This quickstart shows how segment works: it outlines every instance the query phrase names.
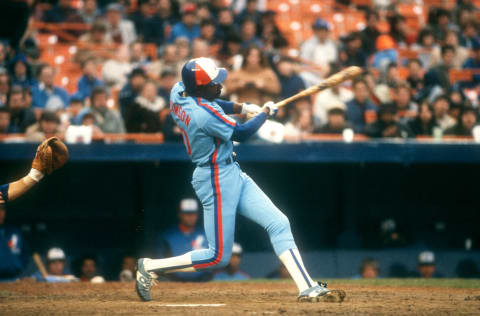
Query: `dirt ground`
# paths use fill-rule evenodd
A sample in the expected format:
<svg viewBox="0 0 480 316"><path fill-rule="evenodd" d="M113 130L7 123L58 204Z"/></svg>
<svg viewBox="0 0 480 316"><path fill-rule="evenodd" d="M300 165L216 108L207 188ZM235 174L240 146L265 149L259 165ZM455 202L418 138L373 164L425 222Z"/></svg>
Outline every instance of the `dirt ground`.
<svg viewBox="0 0 480 316"><path fill-rule="evenodd" d="M329 287L343 289L348 293L344 303L296 303L296 286L290 282L207 283L200 284L180 283L161 283L155 286L152 291L153 301L147 303L138 301L133 283L121 283L91 284L87 283L53 284L19 282L21 283L0 284L0 315L167 315L350 315L480 315L480 289L466 289L438 287L410 287L372 286L345 284L330 284ZM219 304L215 305L197 306L193 304ZM193 306L181 306L186 304Z"/></svg>

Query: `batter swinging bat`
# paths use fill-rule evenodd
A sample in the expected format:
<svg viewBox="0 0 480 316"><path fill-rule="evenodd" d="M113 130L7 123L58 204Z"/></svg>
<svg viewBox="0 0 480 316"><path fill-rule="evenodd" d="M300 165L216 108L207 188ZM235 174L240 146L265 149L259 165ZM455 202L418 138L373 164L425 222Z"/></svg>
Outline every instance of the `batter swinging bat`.
<svg viewBox="0 0 480 316"><path fill-rule="evenodd" d="M276 106L280 107L297 100L311 95L320 91L330 88L339 84L343 82L354 78L359 75L363 72L362 68L355 66L351 66L327 78L317 85L313 86L298 93L275 104Z"/></svg>

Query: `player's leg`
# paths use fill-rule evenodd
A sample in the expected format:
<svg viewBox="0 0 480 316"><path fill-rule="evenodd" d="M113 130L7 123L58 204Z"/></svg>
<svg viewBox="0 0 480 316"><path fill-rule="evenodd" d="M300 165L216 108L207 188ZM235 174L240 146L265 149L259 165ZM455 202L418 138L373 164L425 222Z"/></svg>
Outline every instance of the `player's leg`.
<svg viewBox="0 0 480 316"><path fill-rule="evenodd" d="M320 285L313 281L305 267L291 232L290 224L288 219L272 202L248 175L243 174L244 184L239 203L238 212L242 215L261 225L268 233L273 247L276 254L287 269L295 282L299 290L299 299L305 298L313 298L317 299L321 296L329 295L328 300L343 300L343 297L339 299L335 292L335 297L330 297L330 290L327 290L324 284Z"/></svg>
<svg viewBox="0 0 480 316"><path fill-rule="evenodd" d="M197 168L194 174L193 186L203 206L205 231L209 245L209 249L201 249L192 251L180 256L163 259L153 259L143 258L139 260L137 278L137 292L143 300L150 300L151 278L155 277L155 273L186 272L193 272L202 269L209 269L223 267L227 265L231 256L234 234L236 210L240 194L241 186L238 175L239 171L235 171L231 166L227 168Z"/></svg>

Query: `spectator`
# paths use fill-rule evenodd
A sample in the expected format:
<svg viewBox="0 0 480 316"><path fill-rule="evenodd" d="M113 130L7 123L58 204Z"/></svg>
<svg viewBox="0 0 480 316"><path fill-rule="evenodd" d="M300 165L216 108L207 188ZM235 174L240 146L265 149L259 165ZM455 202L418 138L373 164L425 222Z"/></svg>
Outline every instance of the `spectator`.
<svg viewBox="0 0 480 316"><path fill-rule="evenodd" d="M465 106L471 106L470 101L466 99L466 97L462 91L463 90L457 89L452 89L449 93L449 100L450 104L449 115L456 121L460 120L460 115L462 111Z"/></svg>
<svg viewBox="0 0 480 316"><path fill-rule="evenodd" d="M242 68L231 72L227 78L225 85L228 93L235 94L238 102L249 102L260 105L271 99L281 91L281 86L274 73L268 66L267 62L259 48L255 46L251 46L244 52L243 57Z"/></svg>
<svg viewBox="0 0 480 316"><path fill-rule="evenodd" d="M101 129L97 126L95 124L95 116L90 112L88 112L82 115L79 115L80 119L80 125L84 126L91 127L92 133L92 138L95 140L101 140L104 138L104 134Z"/></svg>
<svg viewBox="0 0 480 316"><path fill-rule="evenodd" d="M241 48L242 39L240 35L236 33L230 33L227 37L223 42L222 47L219 52L219 57L223 64L230 69L236 70L240 68L242 63Z"/></svg>
<svg viewBox="0 0 480 316"><path fill-rule="evenodd" d="M123 120L119 112L113 109L109 109L107 104L108 96L107 91L102 87L97 87L93 89L90 99L91 99L91 109L85 109L79 114L81 118L87 113L91 113L94 117L95 125L98 126L103 133L125 133L125 128Z"/></svg>
<svg viewBox="0 0 480 316"><path fill-rule="evenodd" d="M101 13L97 6L97 0L84 0L84 2L83 6L79 11L79 13L84 23L91 25L94 23L95 19L101 15Z"/></svg>
<svg viewBox="0 0 480 316"><path fill-rule="evenodd" d="M197 38L193 40L192 45L192 58L198 58L208 56L210 55L210 48L208 44L205 40L198 38Z"/></svg>
<svg viewBox="0 0 480 316"><path fill-rule="evenodd" d="M177 38L183 37L187 38L189 42L192 42L194 38L200 37L200 29L197 23L196 18L196 5L193 3L185 3L182 7L181 14L182 12L182 20L174 25L172 27L168 41L170 43L174 43Z"/></svg>
<svg viewBox="0 0 480 316"><path fill-rule="evenodd" d="M448 113L450 105L448 97L444 95L440 95L435 99L433 103L434 117L436 124L444 131L453 126L457 123Z"/></svg>
<svg viewBox="0 0 480 316"><path fill-rule="evenodd" d="M423 79L424 73L421 61L418 59L411 59L407 62L408 74L407 81L411 88L412 93L414 97L414 99L418 101L418 95L423 88L424 87L424 83Z"/></svg>
<svg viewBox="0 0 480 316"><path fill-rule="evenodd" d="M179 255L195 249L207 248L207 241L203 229L197 227L198 215L199 208L197 200L188 198L181 201L178 215L179 221L179 225L168 230L161 236L161 242L159 242L157 250L160 256L165 258ZM168 274L168 278L175 281L186 281L193 282L206 281L211 279L211 273L203 271L201 272L186 273L179 272Z"/></svg>
<svg viewBox="0 0 480 316"><path fill-rule="evenodd" d="M155 12L156 0L142 0L138 2L138 9L129 16L129 18L134 24L135 29L139 39L145 42L152 42L150 36L154 34L155 30L151 29L151 28L160 26L160 32L163 32L163 20L161 24L152 23L153 18L154 20ZM163 33L161 36L163 37Z"/></svg>
<svg viewBox="0 0 480 316"><path fill-rule="evenodd" d="M48 23L76 22L82 22L81 17L77 13L75 9L71 7L71 0L59 0L57 4L51 9L45 12L43 20Z"/></svg>
<svg viewBox="0 0 480 316"><path fill-rule="evenodd" d="M0 135L4 135L9 133L10 131L9 129L10 125L11 115L10 111L8 107L0 107Z"/></svg>
<svg viewBox="0 0 480 316"><path fill-rule="evenodd" d="M346 121L345 104L341 103L337 104L332 104L328 109L327 123L320 127L314 130L314 133L327 134L342 134L346 128L351 128L349 124Z"/></svg>
<svg viewBox="0 0 480 316"><path fill-rule="evenodd" d="M232 255L228 264L225 268L216 273L213 278L214 281L237 281L250 279L250 276L243 272L239 270L242 258L243 249L240 244L234 242L232 250Z"/></svg>
<svg viewBox="0 0 480 316"><path fill-rule="evenodd" d="M87 33L83 35L79 38L79 42L82 43L96 45L107 45L112 43L112 39L110 35L107 31L107 25L101 20L97 20L93 22L93 23L90 29Z"/></svg>
<svg viewBox="0 0 480 316"><path fill-rule="evenodd" d="M451 17L449 11L443 8L434 8L435 12L434 11L435 18L431 20L429 15L428 23L432 26L435 37L439 42L445 40L446 34L450 28L456 30L456 26L451 22Z"/></svg>
<svg viewBox="0 0 480 316"><path fill-rule="evenodd" d="M0 42L0 67L6 69L8 65L8 46L2 42Z"/></svg>
<svg viewBox="0 0 480 316"><path fill-rule="evenodd" d="M405 125L409 121L417 116L418 105L411 100L411 93L409 85L406 83L400 83L395 89L394 99L394 103L398 112L399 122Z"/></svg>
<svg viewBox="0 0 480 316"><path fill-rule="evenodd" d="M69 101L69 95L67 91L61 87L54 85L54 70L51 66L45 65L40 71L39 75L38 82L32 89L33 102L32 106L43 110L47 110L56 111L64 108L68 105Z"/></svg>
<svg viewBox="0 0 480 316"><path fill-rule="evenodd" d="M235 17L235 23L238 25L242 24L246 19L252 19L255 23L257 26L261 24L261 13L258 9L258 0L246 0L245 8L238 14Z"/></svg>
<svg viewBox="0 0 480 316"><path fill-rule="evenodd" d="M391 62L386 68L386 70L383 76L381 81L390 88L396 88L402 81L399 75L398 67L397 63L393 62Z"/></svg>
<svg viewBox="0 0 480 316"><path fill-rule="evenodd" d="M279 48L284 44L281 43L285 43L288 48L288 42L282 34L276 23L275 19L276 15L276 12L272 10L268 10L261 13L261 22L258 27L258 33L262 42L265 44L265 50L271 50Z"/></svg>
<svg viewBox="0 0 480 316"><path fill-rule="evenodd" d="M468 106L469 107L464 107L461 116L456 125L452 127L447 129L444 134L446 135L463 136L472 136L472 131L477 123L477 113L475 108Z"/></svg>
<svg viewBox="0 0 480 316"><path fill-rule="evenodd" d="M89 97L93 89L98 86L102 87L105 86L104 82L96 76L96 67L95 58L92 57L85 60L82 64L82 68L83 74L80 78L77 84L77 91L75 94L76 97L83 100Z"/></svg>
<svg viewBox="0 0 480 316"><path fill-rule="evenodd" d="M130 56L131 54L130 62L133 68L143 68L150 63L149 57L146 57L144 44L141 42L136 41L130 45Z"/></svg>
<svg viewBox="0 0 480 316"><path fill-rule="evenodd" d="M60 131L59 129L60 125L60 121L58 117L55 112L45 111L41 114L38 122L28 127L25 134L26 140L32 142L41 142L47 138L54 136L60 136Z"/></svg>
<svg viewBox="0 0 480 316"><path fill-rule="evenodd" d="M480 43L475 43L473 47L473 52L472 57L468 58L463 65L463 69L469 69L476 70L480 69ZM474 88L480 85L480 74L476 73L474 75L473 73L472 81L463 83L464 86Z"/></svg>
<svg viewBox="0 0 480 316"><path fill-rule="evenodd" d="M80 259L80 276L79 278L81 282L101 283L105 282L104 278L98 274L97 269L97 261L94 256L88 255L87 255Z"/></svg>
<svg viewBox="0 0 480 316"><path fill-rule="evenodd" d="M298 100L295 105L295 110L290 121L285 124L285 133L284 137L285 141L289 142L293 142L300 141L306 136L310 135L313 131L313 118L310 101L306 98Z"/></svg>
<svg viewBox="0 0 480 316"><path fill-rule="evenodd" d="M433 116L433 108L425 102L420 105L418 114L416 118L408 123L409 128L415 136L421 135L425 135L432 136L434 128L437 127L435 120Z"/></svg>
<svg viewBox="0 0 480 316"><path fill-rule="evenodd" d="M267 274L265 278L268 279L291 279L291 277L288 271L284 265L280 262L277 269Z"/></svg>
<svg viewBox="0 0 480 316"><path fill-rule="evenodd" d="M36 121L35 114L31 107L26 107L22 88L13 86L9 94L8 101L8 106L10 110L11 116L9 131L12 133L25 133L27 127L35 123Z"/></svg>
<svg viewBox="0 0 480 316"><path fill-rule="evenodd" d="M166 105L169 104L170 96L170 92L173 87L177 81L176 73L173 69L169 67L165 67L162 71L160 75L159 85L158 88L158 93L159 97L163 98L164 101Z"/></svg>
<svg viewBox="0 0 480 316"><path fill-rule="evenodd" d="M400 15L394 15L389 17L390 31L390 35L398 46L403 47L407 47L415 41L416 35L409 27L404 16Z"/></svg>
<svg viewBox="0 0 480 316"><path fill-rule="evenodd" d="M407 126L401 124L398 120L398 116L396 107L392 104L382 104L379 109L378 115L379 119L374 123L370 124L366 127L365 132L368 136L375 138L396 138L400 137L405 138L411 136L411 133Z"/></svg>
<svg viewBox="0 0 480 316"><path fill-rule="evenodd" d="M66 124L65 128L69 126L70 124L75 125L81 125L81 119L79 115L82 111L84 108L84 100L79 98L75 96L74 96L70 99L70 103L65 113L68 115L68 124Z"/></svg>
<svg viewBox="0 0 480 316"><path fill-rule="evenodd" d="M175 73L175 77L180 81L181 80L180 75L182 66L183 67L177 54L177 47L173 44L166 44L163 48L163 53L161 57L151 63L146 65L145 70L148 74L149 77L155 80L158 80L160 75L165 67L172 69Z"/></svg>
<svg viewBox="0 0 480 316"><path fill-rule="evenodd" d="M325 20L317 19L312 26L315 35L313 36L302 44L300 50L300 57L317 65L324 69L323 74L329 73L329 63L337 61L338 52L335 43L329 38L330 34L330 26Z"/></svg>
<svg viewBox="0 0 480 316"><path fill-rule="evenodd" d="M358 33L354 32L345 38L345 47L339 54L339 58L343 66L351 66L353 65L362 67L366 66L366 64L368 57L364 52L362 48L362 44L361 35Z"/></svg>
<svg viewBox="0 0 480 316"><path fill-rule="evenodd" d="M376 120L376 113L377 109L375 105L368 99L368 93L366 81L358 79L353 82L353 87L354 95L353 99L346 103L347 108L346 113L347 121L353 125L355 131L360 133L364 131L365 124L371 123Z"/></svg>
<svg viewBox="0 0 480 316"><path fill-rule="evenodd" d="M377 68L381 73L387 73L387 67L392 63L397 63L398 59L398 53L395 47L395 43L391 36L383 34L379 36L376 41L376 47L377 51L373 58L373 67Z"/></svg>
<svg viewBox="0 0 480 316"><path fill-rule="evenodd" d="M178 4L176 1L168 0L158 0L157 13L158 17L165 22L166 26L171 26L175 24L176 22L180 20L180 17L178 8Z"/></svg>
<svg viewBox="0 0 480 316"><path fill-rule="evenodd" d="M349 101L353 99L353 94L351 90L347 88L342 85L338 85L320 92L314 97L313 111L315 122L315 126L319 127L327 123L327 111L329 107L333 104L344 104ZM330 71L329 75L332 75L340 70L336 64L332 64L330 67Z"/></svg>
<svg viewBox="0 0 480 316"><path fill-rule="evenodd" d="M142 90L140 95L136 97L134 103L128 106L125 111L125 124L128 133L156 133L161 131L160 112L166 108L165 100L157 95L157 85L152 81L147 81L143 86Z"/></svg>
<svg viewBox="0 0 480 316"><path fill-rule="evenodd" d="M187 38L183 37L180 37L175 40L176 51L178 55L177 59L182 66L184 65L191 55L191 45Z"/></svg>
<svg viewBox="0 0 480 316"><path fill-rule="evenodd" d="M19 229L11 225L6 225L6 211L7 213L6 205L0 195L0 275L0 282L15 282L24 270L28 262L29 256L25 241Z"/></svg>
<svg viewBox="0 0 480 316"><path fill-rule="evenodd" d="M136 37L135 26L131 21L127 20L122 17L124 9L122 5L117 3L112 3L107 6L106 13L107 31L110 37L114 43L129 45L135 41Z"/></svg>
<svg viewBox="0 0 480 316"><path fill-rule="evenodd" d="M368 56L372 55L375 51L375 44L377 39L380 34L377 27L379 21L379 17L378 13L374 10L367 10L365 18L366 22L366 26L360 33L362 41L362 46L364 51Z"/></svg>
<svg viewBox="0 0 480 316"><path fill-rule="evenodd" d="M257 25L254 20L249 18L249 19L244 20L242 24L241 25L241 33L242 40L241 47L245 49L252 45L254 45L259 47L263 47L263 43L257 36Z"/></svg>
<svg viewBox="0 0 480 316"><path fill-rule="evenodd" d="M26 56L22 54L17 54L11 63L11 71L12 75L11 79L12 85L15 85L23 87L33 87L36 82L33 78Z"/></svg>
<svg viewBox="0 0 480 316"><path fill-rule="evenodd" d="M427 68L429 68L434 65L438 63L441 59L436 57L435 52L438 48L433 31L428 27L421 30L418 37L417 44L412 45L412 49L418 51L418 58L421 62L421 64Z"/></svg>
<svg viewBox="0 0 480 316"><path fill-rule="evenodd" d="M145 72L142 68L137 68L132 70L128 77L128 83L123 86L119 94L118 100L120 108L122 115L124 115L128 107L135 102L135 98L139 95L147 78Z"/></svg>
<svg viewBox="0 0 480 316"><path fill-rule="evenodd" d="M202 20L200 24L200 39L206 41L209 46L213 46L215 52L218 51L218 50L220 43L219 39L215 36L216 28L215 23L213 19L205 19L207 20Z"/></svg>
<svg viewBox="0 0 480 316"><path fill-rule="evenodd" d="M228 41L232 34L238 34L239 31L234 23L233 13L229 8L225 7L218 11L216 34L215 37L223 41Z"/></svg>
<svg viewBox="0 0 480 316"><path fill-rule="evenodd" d="M7 102L8 97L10 89L10 78L5 68L0 68L0 106L4 106Z"/></svg>
<svg viewBox="0 0 480 316"><path fill-rule="evenodd" d="M285 57L279 57L273 69L277 75L279 81L281 86L280 96L281 100L287 98L305 89L305 84L301 78L298 74L296 70L296 66L291 58Z"/></svg>
<svg viewBox="0 0 480 316"><path fill-rule="evenodd" d="M34 274L32 276L35 280L40 282L59 283L69 282L78 280L72 275L66 275L65 270L66 257L64 251L60 248L52 248L48 250L46 258L48 276L45 279L42 274L38 271Z"/></svg>
<svg viewBox="0 0 480 316"><path fill-rule="evenodd" d="M370 258L365 258L362 262L360 268L360 277L364 279L373 279L378 278L379 272L379 263L377 260Z"/></svg>
<svg viewBox="0 0 480 316"><path fill-rule="evenodd" d="M113 59L107 60L103 66L102 73L105 84L110 88L118 89L125 85L127 76L132 70L132 65L130 62L130 52L128 46L122 44L119 48L115 58Z"/></svg>
<svg viewBox="0 0 480 316"><path fill-rule="evenodd" d="M448 90L450 86L449 75L449 71L453 68L453 64L455 56L455 49L453 46L446 44L448 45L443 45L441 49L442 61L431 68L425 75L425 85L427 89L432 89L436 87L440 88L444 91Z"/></svg>
<svg viewBox="0 0 480 316"><path fill-rule="evenodd" d="M417 274L414 276L427 279L434 278L439 278L443 277L442 275L437 272L436 273L436 268L435 257L434 253L430 251L422 251L418 256Z"/></svg>
<svg viewBox="0 0 480 316"><path fill-rule="evenodd" d="M131 255L125 255L122 259L121 271L119 276L119 280L122 282L130 282L135 280L136 268L136 260L135 256Z"/></svg>
<svg viewBox="0 0 480 316"><path fill-rule="evenodd" d="M478 25L475 18L473 17L467 21L463 27L462 33L461 34L460 45L467 48L471 49L473 48L480 43L478 35Z"/></svg>
<svg viewBox="0 0 480 316"><path fill-rule="evenodd" d="M452 67L460 69L464 65L465 61L469 58L469 50L459 45L459 40L457 32L453 30L447 31L446 36L444 43L446 45L451 45L454 49L455 54L453 60ZM433 53L435 60L441 60L441 51L437 46Z"/></svg>

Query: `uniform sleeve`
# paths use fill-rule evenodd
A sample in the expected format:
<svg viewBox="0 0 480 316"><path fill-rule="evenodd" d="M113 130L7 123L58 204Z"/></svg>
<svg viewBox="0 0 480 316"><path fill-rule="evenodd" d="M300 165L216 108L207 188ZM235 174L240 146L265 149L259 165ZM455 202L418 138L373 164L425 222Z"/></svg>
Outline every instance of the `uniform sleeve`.
<svg viewBox="0 0 480 316"><path fill-rule="evenodd" d="M216 99L215 101L223 110L226 114L234 114L234 102L220 99Z"/></svg>
<svg viewBox="0 0 480 316"><path fill-rule="evenodd" d="M6 202L8 201L8 196L9 184L3 184L5 185L0 185L0 193L1 191L3 201ZM2 204L1 200L0 203L1 204Z"/></svg>
<svg viewBox="0 0 480 316"><path fill-rule="evenodd" d="M205 115L203 125L202 123L202 128L207 135L217 138L221 139L223 141L229 141L236 126L236 122L231 118L218 112L217 114Z"/></svg>

